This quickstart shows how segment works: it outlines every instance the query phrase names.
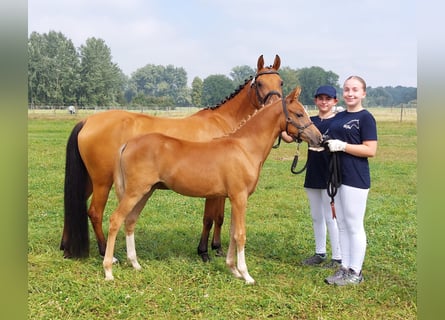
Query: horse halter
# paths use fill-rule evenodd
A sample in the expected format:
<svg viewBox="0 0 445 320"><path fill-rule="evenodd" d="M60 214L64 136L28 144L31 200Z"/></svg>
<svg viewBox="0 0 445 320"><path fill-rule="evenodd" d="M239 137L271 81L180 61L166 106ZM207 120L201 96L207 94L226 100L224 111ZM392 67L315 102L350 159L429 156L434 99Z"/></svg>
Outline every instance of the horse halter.
<svg viewBox="0 0 445 320"><path fill-rule="evenodd" d="M256 74L252 81L251 86L252 87L250 88L255 87L255 93L258 101L261 107L264 106L267 101L272 95L276 95L280 98L282 98L281 94L277 91L273 90L267 93L267 94L264 98L260 96L259 90L257 84L256 85L256 80L259 76L267 74L275 74L279 75L280 74L276 71L271 70L267 71L264 71Z"/></svg>
<svg viewBox="0 0 445 320"><path fill-rule="evenodd" d="M288 135L290 135L288 131L288 128L289 124L293 125L294 127L298 129L298 134L296 138L296 140L299 144L300 143L302 142L301 135L304 131L307 128L312 125L313 125L313 122L311 121L303 126L298 125L295 121L293 121L289 114L286 104L285 99L282 99L282 102L283 110L286 120L286 130L285 130Z"/></svg>

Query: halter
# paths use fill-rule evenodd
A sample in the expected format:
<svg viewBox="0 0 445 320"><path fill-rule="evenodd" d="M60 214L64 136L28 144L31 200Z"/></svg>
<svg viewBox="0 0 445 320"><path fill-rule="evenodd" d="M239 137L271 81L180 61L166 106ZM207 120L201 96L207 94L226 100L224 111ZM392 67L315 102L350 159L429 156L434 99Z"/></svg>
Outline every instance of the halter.
<svg viewBox="0 0 445 320"><path fill-rule="evenodd" d="M285 99L282 99L282 101L283 111L286 118L286 133L289 135L288 129L289 123L298 129L298 134L296 138L297 143L301 143L302 142L301 135L304 131L307 128L312 125L313 125L313 122L311 121L303 126L298 125L297 123L290 118L288 110L286 106L286 104Z"/></svg>
<svg viewBox="0 0 445 320"><path fill-rule="evenodd" d="M278 91L274 90L270 91L263 99L260 95L258 87L256 84L256 80L259 76L267 74L275 74L279 75L280 74L276 71L271 70L269 71L264 71L256 74L252 81L251 86L251 88L254 87L256 96L257 99L260 104L261 107L265 105L266 101L273 95L277 95L280 98L282 98L281 94Z"/></svg>

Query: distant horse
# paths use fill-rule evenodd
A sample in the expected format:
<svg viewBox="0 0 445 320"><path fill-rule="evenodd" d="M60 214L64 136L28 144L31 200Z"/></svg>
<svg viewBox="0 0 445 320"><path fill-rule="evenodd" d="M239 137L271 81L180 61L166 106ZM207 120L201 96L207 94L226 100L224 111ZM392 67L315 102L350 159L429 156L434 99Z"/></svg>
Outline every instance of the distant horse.
<svg viewBox="0 0 445 320"><path fill-rule="evenodd" d="M74 106L69 106L68 109L68 113L73 114L77 113L76 112L76 110Z"/></svg>
<svg viewBox="0 0 445 320"><path fill-rule="evenodd" d="M283 82L278 73L281 61L279 55L275 56L274 65L265 68L262 54L257 60L257 72L253 79L249 80L222 103L212 108L207 108L185 118L163 118L117 110L104 112L92 115L77 124L73 129L67 143L66 152L65 186L64 195L64 226L60 249L64 251L64 257L85 257L89 255L88 215L93 226L101 256L105 254L106 242L102 227L104 210L113 182L113 169L119 148L123 143L136 136L152 132L159 132L172 136L194 141L206 141L233 131L244 121L258 109L271 102L281 99ZM208 238L214 219L215 229L211 247L215 249L221 248L220 234L224 216L224 206L225 198L213 198L206 200L202 234L198 249L204 261L208 261ZM91 203L87 212L87 201L92 193Z"/></svg>
<svg viewBox="0 0 445 320"><path fill-rule="evenodd" d="M253 193L257 185L261 169L279 132L285 131L296 139L308 142L309 146L320 148L322 135L312 123L302 104L298 100L301 89L297 87L285 100L278 101L261 110L235 132L227 136L204 142L194 142L171 137L158 133L153 133L137 137L124 144L120 150L120 156L116 163L114 175L115 187L119 201L118 207L111 215L106 251L103 262L106 280L113 280L112 265L116 236L123 222L125 222L127 257L135 269L141 269L136 256L134 233L136 222L145 204L156 189L169 189L186 196L211 198L216 197L229 197L232 209L231 216L230 241L226 259L226 264L234 275L245 280L247 284L254 284L254 279L249 275L245 259L244 248L246 239L245 218L248 197ZM235 260L235 250L238 256Z"/></svg>

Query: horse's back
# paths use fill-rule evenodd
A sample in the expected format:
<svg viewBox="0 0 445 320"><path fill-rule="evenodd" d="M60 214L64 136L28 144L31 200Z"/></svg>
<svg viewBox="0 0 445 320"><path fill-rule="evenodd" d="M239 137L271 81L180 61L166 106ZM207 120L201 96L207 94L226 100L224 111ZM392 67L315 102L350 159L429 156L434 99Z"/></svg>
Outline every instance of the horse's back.
<svg viewBox="0 0 445 320"><path fill-rule="evenodd" d="M112 142L116 141L119 146L130 139L139 135L156 132L193 141L205 141L225 133L221 128L217 128L222 124L215 124L212 120L211 111L203 113L199 112L184 118L172 118L155 116L121 110L111 110L90 116L85 121L85 125L80 135L79 139L87 142L91 139L93 143Z"/></svg>

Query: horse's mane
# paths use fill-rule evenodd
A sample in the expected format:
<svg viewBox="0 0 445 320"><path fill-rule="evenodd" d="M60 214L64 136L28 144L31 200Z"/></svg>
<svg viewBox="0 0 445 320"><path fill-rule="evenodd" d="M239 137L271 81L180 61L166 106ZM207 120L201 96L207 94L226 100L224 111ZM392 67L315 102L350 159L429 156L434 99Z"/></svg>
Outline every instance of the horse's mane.
<svg viewBox="0 0 445 320"><path fill-rule="evenodd" d="M245 79L243 84L239 85L239 86L236 90L229 95L231 96L226 96L226 98L220 101L217 105L213 106L209 106L202 109L203 110L213 110L217 109L222 105L237 95L253 78L253 76L251 76L247 79Z"/></svg>
<svg viewBox="0 0 445 320"><path fill-rule="evenodd" d="M217 109L222 105L235 96L254 78L254 76L250 76L249 78L244 80L244 84L239 85L239 86L236 90L229 95L231 96L226 96L226 98L220 101L217 105L213 106L209 106L202 109L203 110L213 110ZM273 66L271 65L269 66L264 67L269 70L273 68Z"/></svg>
<svg viewBox="0 0 445 320"><path fill-rule="evenodd" d="M216 139L217 139L230 136L232 135L239 130L252 118L257 115L259 111L263 109L263 108L261 109L255 109L253 114L249 115L239 123L239 125L230 132L227 133L219 137L213 138Z"/></svg>

